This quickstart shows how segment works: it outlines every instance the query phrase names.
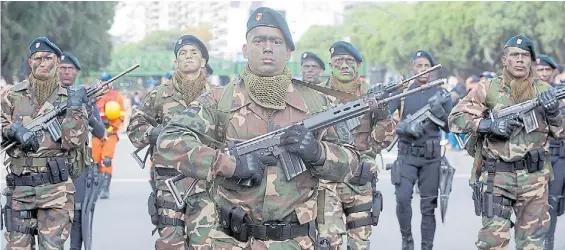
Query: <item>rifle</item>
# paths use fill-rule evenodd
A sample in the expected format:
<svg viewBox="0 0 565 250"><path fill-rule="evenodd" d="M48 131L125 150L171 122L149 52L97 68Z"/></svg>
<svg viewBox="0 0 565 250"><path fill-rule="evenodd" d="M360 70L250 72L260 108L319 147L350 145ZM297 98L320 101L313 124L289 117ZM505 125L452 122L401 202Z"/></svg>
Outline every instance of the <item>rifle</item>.
<svg viewBox="0 0 565 250"><path fill-rule="evenodd" d="M134 151L130 154L135 160L139 166L143 169L145 168L145 164L148 158L152 153L154 148L154 145L147 145L147 146L139 148ZM136 108L133 108L133 111L139 113L149 122L151 126L156 127L158 126L158 122L152 117L148 115L140 110ZM139 157L138 153L149 146L143 158L143 160Z"/></svg>
<svg viewBox="0 0 565 250"><path fill-rule="evenodd" d="M67 108L67 102L63 102L58 105L54 107L54 109L41 115L36 117L29 122L24 125L24 127L39 136L43 130L47 130L50 134L54 141L59 141L62 135L61 132L61 125L58 120L57 117L65 112ZM92 86L91 86L86 90L88 99L95 98L101 95L104 87L105 87L117 79L139 67L141 65L137 64L132 66L109 80L105 82L100 81ZM17 144L17 142L8 139L8 140L2 142L1 147L3 148L0 152L0 154L11 148Z"/></svg>
<svg viewBox="0 0 565 250"><path fill-rule="evenodd" d="M497 111L492 111L488 114L491 120L498 119L514 119L523 122L526 132L526 134L538 128L539 126L536 115L534 111L535 108L541 104L538 98L534 98L517 104L512 105ZM556 87L555 90L558 101L559 100L565 99L565 87Z"/></svg>
<svg viewBox="0 0 565 250"><path fill-rule="evenodd" d="M405 120L409 123L411 127L431 121L440 127L444 127L445 123L433 115L430 111L431 108L429 102L426 105L413 114L408 115ZM442 92L438 93L432 97L429 101L439 98L444 104L450 97L451 99L450 93L442 91ZM387 151L391 152L390 151L398 141L398 137L396 134L391 144L387 147Z"/></svg>

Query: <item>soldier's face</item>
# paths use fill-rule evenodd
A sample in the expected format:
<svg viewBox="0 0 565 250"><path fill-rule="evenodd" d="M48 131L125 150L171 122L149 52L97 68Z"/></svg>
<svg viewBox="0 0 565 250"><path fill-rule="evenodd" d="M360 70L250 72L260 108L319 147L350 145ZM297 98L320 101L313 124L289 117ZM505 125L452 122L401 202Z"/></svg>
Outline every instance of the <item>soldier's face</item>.
<svg viewBox="0 0 565 250"><path fill-rule="evenodd" d="M48 52L35 52L28 60L28 64L34 77L40 80L46 80L51 78L55 76L60 60L54 53Z"/></svg>
<svg viewBox="0 0 565 250"><path fill-rule="evenodd" d="M79 71L78 70L73 64L63 63L58 67L57 73L60 81L64 86L69 86L73 85L75 81Z"/></svg>
<svg viewBox="0 0 565 250"><path fill-rule="evenodd" d="M332 75L342 83L346 83L350 82L355 79L356 75L361 64L356 61L354 57L350 55L336 55L331 58L329 65L332 70Z"/></svg>
<svg viewBox="0 0 565 250"><path fill-rule="evenodd" d="M427 70L427 69L431 68L431 64L429 60L426 58L417 58L417 59L413 61L412 70L412 74L416 75ZM425 83L429 81L430 77L430 73L427 73L417 78L416 81L420 83Z"/></svg>
<svg viewBox="0 0 565 250"><path fill-rule="evenodd" d="M178 70L185 74L194 74L198 72L203 69L204 69L206 62L200 50L194 45L189 44L181 47L177 53L176 65Z"/></svg>
<svg viewBox="0 0 565 250"><path fill-rule="evenodd" d="M512 75L516 78L524 78L529 75L532 64L531 54L529 51L525 50L515 47L507 47L507 54L502 56L502 64L509 72Z"/></svg>
<svg viewBox="0 0 565 250"><path fill-rule="evenodd" d="M320 78L323 72L323 71L319 65L315 61L309 60L303 63L301 67L302 77L303 75L303 80L310 83L320 83Z"/></svg>
<svg viewBox="0 0 565 250"><path fill-rule="evenodd" d="M546 82L548 82L553 72L553 70L550 66L542 65L536 65L535 68L536 72L536 76L540 79Z"/></svg>
<svg viewBox="0 0 565 250"><path fill-rule="evenodd" d="M287 45L282 32L279 29L270 27L261 26L252 29L247 36L247 43L243 47L242 51L245 58L248 59L248 64L252 72L257 75L265 77L278 75L283 72L287 62L290 58L291 52Z"/></svg>

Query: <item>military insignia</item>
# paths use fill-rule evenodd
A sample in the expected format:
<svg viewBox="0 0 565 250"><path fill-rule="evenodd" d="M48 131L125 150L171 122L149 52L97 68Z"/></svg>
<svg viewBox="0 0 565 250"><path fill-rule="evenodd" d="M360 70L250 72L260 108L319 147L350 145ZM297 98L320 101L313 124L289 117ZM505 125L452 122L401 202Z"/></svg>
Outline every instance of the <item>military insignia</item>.
<svg viewBox="0 0 565 250"><path fill-rule="evenodd" d="M415 55L418 57L421 56L421 52L419 52Z"/></svg>
<svg viewBox="0 0 565 250"><path fill-rule="evenodd" d="M517 43L519 46L522 42L522 39L517 39Z"/></svg>
<svg viewBox="0 0 565 250"><path fill-rule="evenodd" d="M40 43L38 41L35 45L36 48L39 48L40 47Z"/></svg>
<svg viewBox="0 0 565 250"><path fill-rule="evenodd" d="M330 48L330 54L334 54L334 48L332 48L334 47Z"/></svg>
<svg viewBox="0 0 565 250"><path fill-rule="evenodd" d="M65 56L63 56L65 55L61 56L61 60L65 60Z"/></svg>
<svg viewBox="0 0 565 250"><path fill-rule="evenodd" d="M307 53L304 53L303 56L304 59L307 58Z"/></svg>
<svg viewBox="0 0 565 250"><path fill-rule="evenodd" d="M262 13L257 13L256 16L256 21L262 20L261 19L262 17Z"/></svg>
<svg viewBox="0 0 565 250"><path fill-rule="evenodd" d="M179 39L178 42L179 45L182 44L182 39Z"/></svg>

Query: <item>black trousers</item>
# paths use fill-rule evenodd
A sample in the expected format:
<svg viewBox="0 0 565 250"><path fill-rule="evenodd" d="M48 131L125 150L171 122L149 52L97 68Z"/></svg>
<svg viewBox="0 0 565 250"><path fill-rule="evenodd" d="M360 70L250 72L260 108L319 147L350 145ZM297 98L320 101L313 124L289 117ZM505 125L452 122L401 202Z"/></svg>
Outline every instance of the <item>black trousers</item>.
<svg viewBox="0 0 565 250"><path fill-rule="evenodd" d="M552 155L551 158L552 167L553 167L554 180L549 183L549 210L551 221L549 230L546 237L550 237L554 235L557 221L558 214L557 211L560 200L565 203L565 201L559 198L563 196L563 192L565 183L565 158L561 158L556 155Z"/></svg>

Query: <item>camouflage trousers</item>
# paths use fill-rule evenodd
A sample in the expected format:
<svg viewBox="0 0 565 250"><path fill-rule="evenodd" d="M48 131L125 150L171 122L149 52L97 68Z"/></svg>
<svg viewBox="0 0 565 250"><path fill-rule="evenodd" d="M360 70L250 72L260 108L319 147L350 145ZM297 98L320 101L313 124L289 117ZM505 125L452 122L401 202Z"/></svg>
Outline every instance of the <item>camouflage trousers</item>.
<svg viewBox="0 0 565 250"><path fill-rule="evenodd" d="M212 246L214 250L284 250L314 250L314 243L309 236L303 236L283 241L266 241L258 240L251 238L246 242L241 242L230 236L226 234L220 229L221 225L218 223L212 230L210 234L212 241Z"/></svg>
<svg viewBox="0 0 565 250"><path fill-rule="evenodd" d="M319 242L325 238L329 241L332 249L340 249L343 243L342 237L347 231L347 247L352 250L361 249L369 249L369 240L372 233L372 226L370 225L346 230L346 223L354 220L370 218L371 214L370 211L357 212L349 214L345 214L345 210L361 205L373 202L371 182L361 186L356 186L346 182L340 183L322 181L319 186L318 207L318 218L317 220L319 233L318 240ZM344 215L346 219L343 219Z"/></svg>
<svg viewBox="0 0 565 250"><path fill-rule="evenodd" d="M496 196L501 196L515 201L514 206L501 206L503 211L512 212L516 213L515 234L516 249L543 249L544 240L550 224L548 208L548 183L550 176L550 172L547 168L534 173L529 173L525 170L520 170L513 172L497 172L494 177L493 194ZM490 249L494 250L503 249L507 249L510 239L511 220L494 215L492 218L482 217L482 227L478 234L478 241L474 244L480 249ZM486 188L487 173L486 172L481 175L480 180L483 184L483 193Z"/></svg>
<svg viewBox="0 0 565 250"><path fill-rule="evenodd" d="M12 208L14 211L37 210L37 218L23 219L15 217L11 218L12 227L19 225L30 227L36 227L38 234L38 249L45 250L62 250L64 246L65 241L69 238L72 221L74 217L74 198L75 188L70 177L66 182L55 184L48 184L35 187L29 186L15 186L12 198ZM35 249L35 239L34 235L13 231L4 233L7 243L6 249L11 250L16 250ZM3 194L7 193L7 187Z"/></svg>

